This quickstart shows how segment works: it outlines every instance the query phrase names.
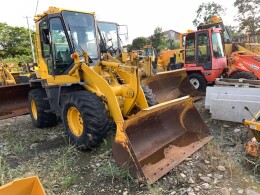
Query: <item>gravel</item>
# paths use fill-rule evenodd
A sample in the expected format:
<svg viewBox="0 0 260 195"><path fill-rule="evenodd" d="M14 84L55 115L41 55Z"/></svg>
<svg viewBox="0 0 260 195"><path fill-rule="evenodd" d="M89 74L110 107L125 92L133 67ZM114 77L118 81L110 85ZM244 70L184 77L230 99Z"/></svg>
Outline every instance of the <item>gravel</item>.
<svg viewBox="0 0 260 195"><path fill-rule="evenodd" d="M73 194L77 195L90 194L108 194L133 195L140 194L191 195L230 195L228 194L256 195L260 193L260 178L256 160L248 156L245 152L245 146L246 140L250 139L250 134L242 124L223 121L212 120L208 111L204 109L204 99L196 102L196 106L215 139L193 154L163 177L153 184L148 186L131 177L128 171L119 169L113 158L111 149L113 138L113 133L110 134L102 144L98 148L91 151L80 151L73 147L68 145L64 138L62 122L55 127L44 129L38 129L33 127L29 115L26 115L0 121L0 140L1 168L3 177L1 183L6 183L11 181L16 178L34 175L38 175L43 186L47 194Z"/></svg>

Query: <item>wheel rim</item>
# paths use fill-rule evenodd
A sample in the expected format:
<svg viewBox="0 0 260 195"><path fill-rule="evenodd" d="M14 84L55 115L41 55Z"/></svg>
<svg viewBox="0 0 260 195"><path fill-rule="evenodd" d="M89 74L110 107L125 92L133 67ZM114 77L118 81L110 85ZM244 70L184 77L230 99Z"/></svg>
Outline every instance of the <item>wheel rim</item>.
<svg viewBox="0 0 260 195"><path fill-rule="evenodd" d="M196 88L194 89L198 89L200 85L198 79L192 78L191 80L190 78L190 83Z"/></svg>
<svg viewBox="0 0 260 195"><path fill-rule="evenodd" d="M36 121L38 117L37 108L36 104L34 100L31 100L31 111L33 116Z"/></svg>
<svg viewBox="0 0 260 195"><path fill-rule="evenodd" d="M75 136L80 137L82 135L83 131L83 121L81 115L79 111L76 107L70 107L68 110L67 115L67 119L69 127L71 131Z"/></svg>

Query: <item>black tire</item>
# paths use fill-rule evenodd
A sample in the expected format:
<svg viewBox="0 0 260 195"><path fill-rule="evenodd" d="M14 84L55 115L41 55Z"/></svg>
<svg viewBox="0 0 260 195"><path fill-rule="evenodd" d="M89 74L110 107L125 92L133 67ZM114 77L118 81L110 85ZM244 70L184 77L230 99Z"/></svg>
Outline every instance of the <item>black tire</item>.
<svg viewBox="0 0 260 195"><path fill-rule="evenodd" d="M235 79L237 79L242 78L250 80L257 80L257 77L255 76L254 75L252 72L248 72L243 71L239 72L238 72L230 75L230 78Z"/></svg>
<svg viewBox="0 0 260 195"><path fill-rule="evenodd" d="M57 119L56 114L50 113L45 111L51 110L50 109L50 105L48 101L48 100L43 99L47 97L46 93L44 89L32 89L34 90L30 90L28 100L29 98L29 103L30 115L33 123L35 127L40 128L55 126L57 123ZM37 118L33 115L32 106L32 101L34 101L36 105L37 111Z"/></svg>
<svg viewBox="0 0 260 195"><path fill-rule="evenodd" d="M29 77L25 76L17 76L16 78L15 76L16 83L19 84L25 83L29 83Z"/></svg>
<svg viewBox="0 0 260 195"><path fill-rule="evenodd" d="M158 104L158 102L155 97L154 93L152 91L152 89L151 89L146 85L142 83L141 84L141 88L142 88L146 99L149 107L153 106L157 104Z"/></svg>
<svg viewBox="0 0 260 195"><path fill-rule="evenodd" d="M204 92L206 91L207 83L207 82L203 75L199 73L191 73L190 75L189 73L189 78L191 83L194 87L196 90Z"/></svg>
<svg viewBox="0 0 260 195"><path fill-rule="evenodd" d="M65 134L68 141L71 145L75 145L79 149L91 149L97 146L103 139L107 133L110 129L112 122L111 124L106 108L105 110L105 105L100 98L93 93L86 91L77 91L79 92L74 92L68 95L65 99L63 104L62 115L62 119L65 129ZM80 115L79 115L81 122L82 127L82 131L77 136L71 127L68 121L69 111L70 109L74 109L76 108ZM72 125L72 121L71 122Z"/></svg>

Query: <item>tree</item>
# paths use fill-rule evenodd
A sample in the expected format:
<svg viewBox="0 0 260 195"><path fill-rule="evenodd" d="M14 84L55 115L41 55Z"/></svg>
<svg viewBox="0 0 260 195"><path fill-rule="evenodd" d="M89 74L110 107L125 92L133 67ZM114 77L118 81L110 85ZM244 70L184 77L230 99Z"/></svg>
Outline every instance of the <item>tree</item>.
<svg viewBox="0 0 260 195"><path fill-rule="evenodd" d="M127 47L127 51L129 51L129 52L133 50L132 48L132 44L129 44L125 47Z"/></svg>
<svg viewBox="0 0 260 195"><path fill-rule="evenodd" d="M237 0L234 2L234 6L237 7L238 11L238 16L237 14L236 20L239 21L239 30L241 31L248 32L253 34L260 33L260 1L258 0Z"/></svg>
<svg viewBox="0 0 260 195"><path fill-rule="evenodd" d="M0 23L0 48L1 46L0 56L3 58L12 57L23 56L23 55L27 56L31 56L31 50L29 37L27 29L23 27L15 27L9 26L5 23Z"/></svg>
<svg viewBox="0 0 260 195"><path fill-rule="evenodd" d="M154 33L150 38L152 45L157 51L157 52L161 50L162 49L164 49L167 45L165 37L161 27L157 27L156 29L155 27Z"/></svg>
<svg viewBox="0 0 260 195"><path fill-rule="evenodd" d="M203 3L200 5L199 6L196 12L197 13L196 17L193 21L193 25L197 27L199 24L204 23L206 24L211 22L211 18L214 16L216 16L220 17L224 15L225 15L225 13L226 9L221 6L221 5L214 2L210 2L212 3Z"/></svg>
<svg viewBox="0 0 260 195"><path fill-rule="evenodd" d="M138 37L133 40L131 49L134 50L139 50L143 49L144 46L148 44L150 44L150 43L149 39L148 39L144 37Z"/></svg>
<svg viewBox="0 0 260 195"><path fill-rule="evenodd" d="M180 48L180 44L179 46L180 42L179 41L175 41L170 39L166 39L166 47L163 48L173 49L177 49Z"/></svg>

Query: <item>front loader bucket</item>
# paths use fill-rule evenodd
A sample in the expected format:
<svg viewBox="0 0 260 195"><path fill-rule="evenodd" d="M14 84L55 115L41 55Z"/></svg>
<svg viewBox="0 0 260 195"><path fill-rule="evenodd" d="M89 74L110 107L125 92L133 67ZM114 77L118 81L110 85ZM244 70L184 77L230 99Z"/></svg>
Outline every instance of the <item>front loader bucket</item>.
<svg viewBox="0 0 260 195"><path fill-rule="evenodd" d="M119 165L129 169L131 175L148 184L152 184L179 164L189 156L211 140L212 138L208 129L195 106L192 99L188 96L156 105L141 111L132 118L126 120L124 124L117 124L117 131L113 147L113 155L116 161Z"/></svg>
<svg viewBox="0 0 260 195"><path fill-rule="evenodd" d="M28 102L28 95L30 87L29 84L16 84L18 85L13 85L0 87L0 119L3 119L28 113L29 113Z"/></svg>
<svg viewBox="0 0 260 195"><path fill-rule="evenodd" d="M155 95L156 98L159 103L165 102L171 100L189 95L195 100L199 99L202 95L201 92L197 91L190 82L185 69L178 69L180 70L175 70L163 72L157 74L149 78L141 82L143 82L150 87Z"/></svg>
<svg viewBox="0 0 260 195"><path fill-rule="evenodd" d="M44 189L43 188L37 176L32 176L34 177L31 177L20 179L15 180L0 187L0 194L3 195L45 195Z"/></svg>

